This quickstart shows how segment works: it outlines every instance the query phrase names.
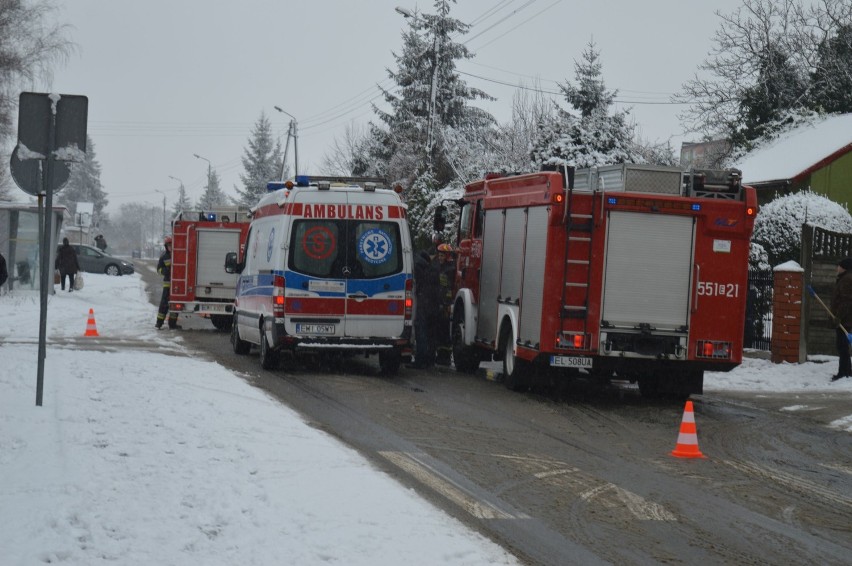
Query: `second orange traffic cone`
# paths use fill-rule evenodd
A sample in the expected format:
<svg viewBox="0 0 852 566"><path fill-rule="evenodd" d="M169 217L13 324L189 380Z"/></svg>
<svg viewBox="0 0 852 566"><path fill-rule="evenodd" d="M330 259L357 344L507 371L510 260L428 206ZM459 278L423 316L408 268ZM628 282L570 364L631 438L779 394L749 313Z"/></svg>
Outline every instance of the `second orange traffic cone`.
<svg viewBox="0 0 852 566"><path fill-rule="evenodd" d="M705 457L698 448L697 431L692 401L687 401L685 407L676 446L671 454L676 457L685 458L703 458Z"/></svg>
<svg viewBox="0 0 852 566"><path fill-rule="evenodd" d="M96 326L93 309L90 307L89 313L86 330L84 336L91 337L89 336L98 337L99 335Z"/></svg>

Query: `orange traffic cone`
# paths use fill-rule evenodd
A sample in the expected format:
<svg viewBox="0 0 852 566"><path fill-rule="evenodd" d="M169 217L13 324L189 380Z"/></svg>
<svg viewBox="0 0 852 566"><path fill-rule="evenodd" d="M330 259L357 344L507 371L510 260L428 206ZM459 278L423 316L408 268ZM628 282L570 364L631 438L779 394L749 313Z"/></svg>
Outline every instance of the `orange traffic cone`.
<svg viewBox="0 0 852 566"><path fill-rule="evenodd" d="M671 454L676 457L685 458L703 458L705 457L698 448L697 431L694 414L692 401L687 401L686 404L678 437L676 447Z"/></svg>
<svg viewBox="0 0 852 566"><path fill-rule="evenodd" d="M93 310L94 309L90 308L89 313L86 330L84 336L89 337L98 337L99 335L96 326Z"/></svg>

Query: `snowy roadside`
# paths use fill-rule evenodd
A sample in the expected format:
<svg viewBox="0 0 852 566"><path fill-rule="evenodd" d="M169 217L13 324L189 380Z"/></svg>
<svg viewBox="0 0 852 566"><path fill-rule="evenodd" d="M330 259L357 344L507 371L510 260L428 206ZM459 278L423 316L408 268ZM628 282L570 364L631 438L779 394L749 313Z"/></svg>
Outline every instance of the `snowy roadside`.
<svg viewBox="0 0 852 566"><path fill-rule="evenodd" d="M516 564L513 556L436 508L371 465L363 457L326 434L306 425L301 417L214 362L120 347L142 339L166 352L182 341L177 334L153 330L154 308L148 303L140 276L111 277L87 274L83 291L50 296L48 312L48 346L44 376L44 405L35 407L39 307L37 294L15 293L0 296L0 314L6 322L0 333L0 456L0 545L3 564L22 565L59 562L86 565L109 562L124 564L397 564ZM100 337L109 351L78 350L60 344L80 341L92 308Z"/></svg>

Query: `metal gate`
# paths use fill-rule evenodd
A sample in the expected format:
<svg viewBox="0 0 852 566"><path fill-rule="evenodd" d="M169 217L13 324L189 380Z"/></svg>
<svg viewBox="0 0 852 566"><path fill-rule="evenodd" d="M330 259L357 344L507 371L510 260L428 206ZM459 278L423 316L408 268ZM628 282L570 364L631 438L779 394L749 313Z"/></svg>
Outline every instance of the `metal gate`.
<svg viewBox="0 0 852 566"><path fill-rule="evenodd" d="M746 316L744 332L744 348L763 350L771 350L772 311L773 289L773 274L772 270L749 269L748 278L748 290L746 308Z"/></svg>

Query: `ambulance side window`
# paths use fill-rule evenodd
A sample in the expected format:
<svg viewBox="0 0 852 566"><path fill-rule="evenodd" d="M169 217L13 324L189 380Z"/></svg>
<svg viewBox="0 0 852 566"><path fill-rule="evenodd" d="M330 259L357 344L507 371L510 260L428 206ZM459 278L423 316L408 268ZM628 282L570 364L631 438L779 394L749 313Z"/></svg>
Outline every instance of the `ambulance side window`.
<svg viewBox="0 0 852 566"><path fill-rule="evenodd" d="M289 269L317 277L339 277L345 257L342 251L341 238L345 236L345 228L342 221L331 219L314 219L310 220L299 220L294 223L291 235L289 260L288 264Z"/></svg>

